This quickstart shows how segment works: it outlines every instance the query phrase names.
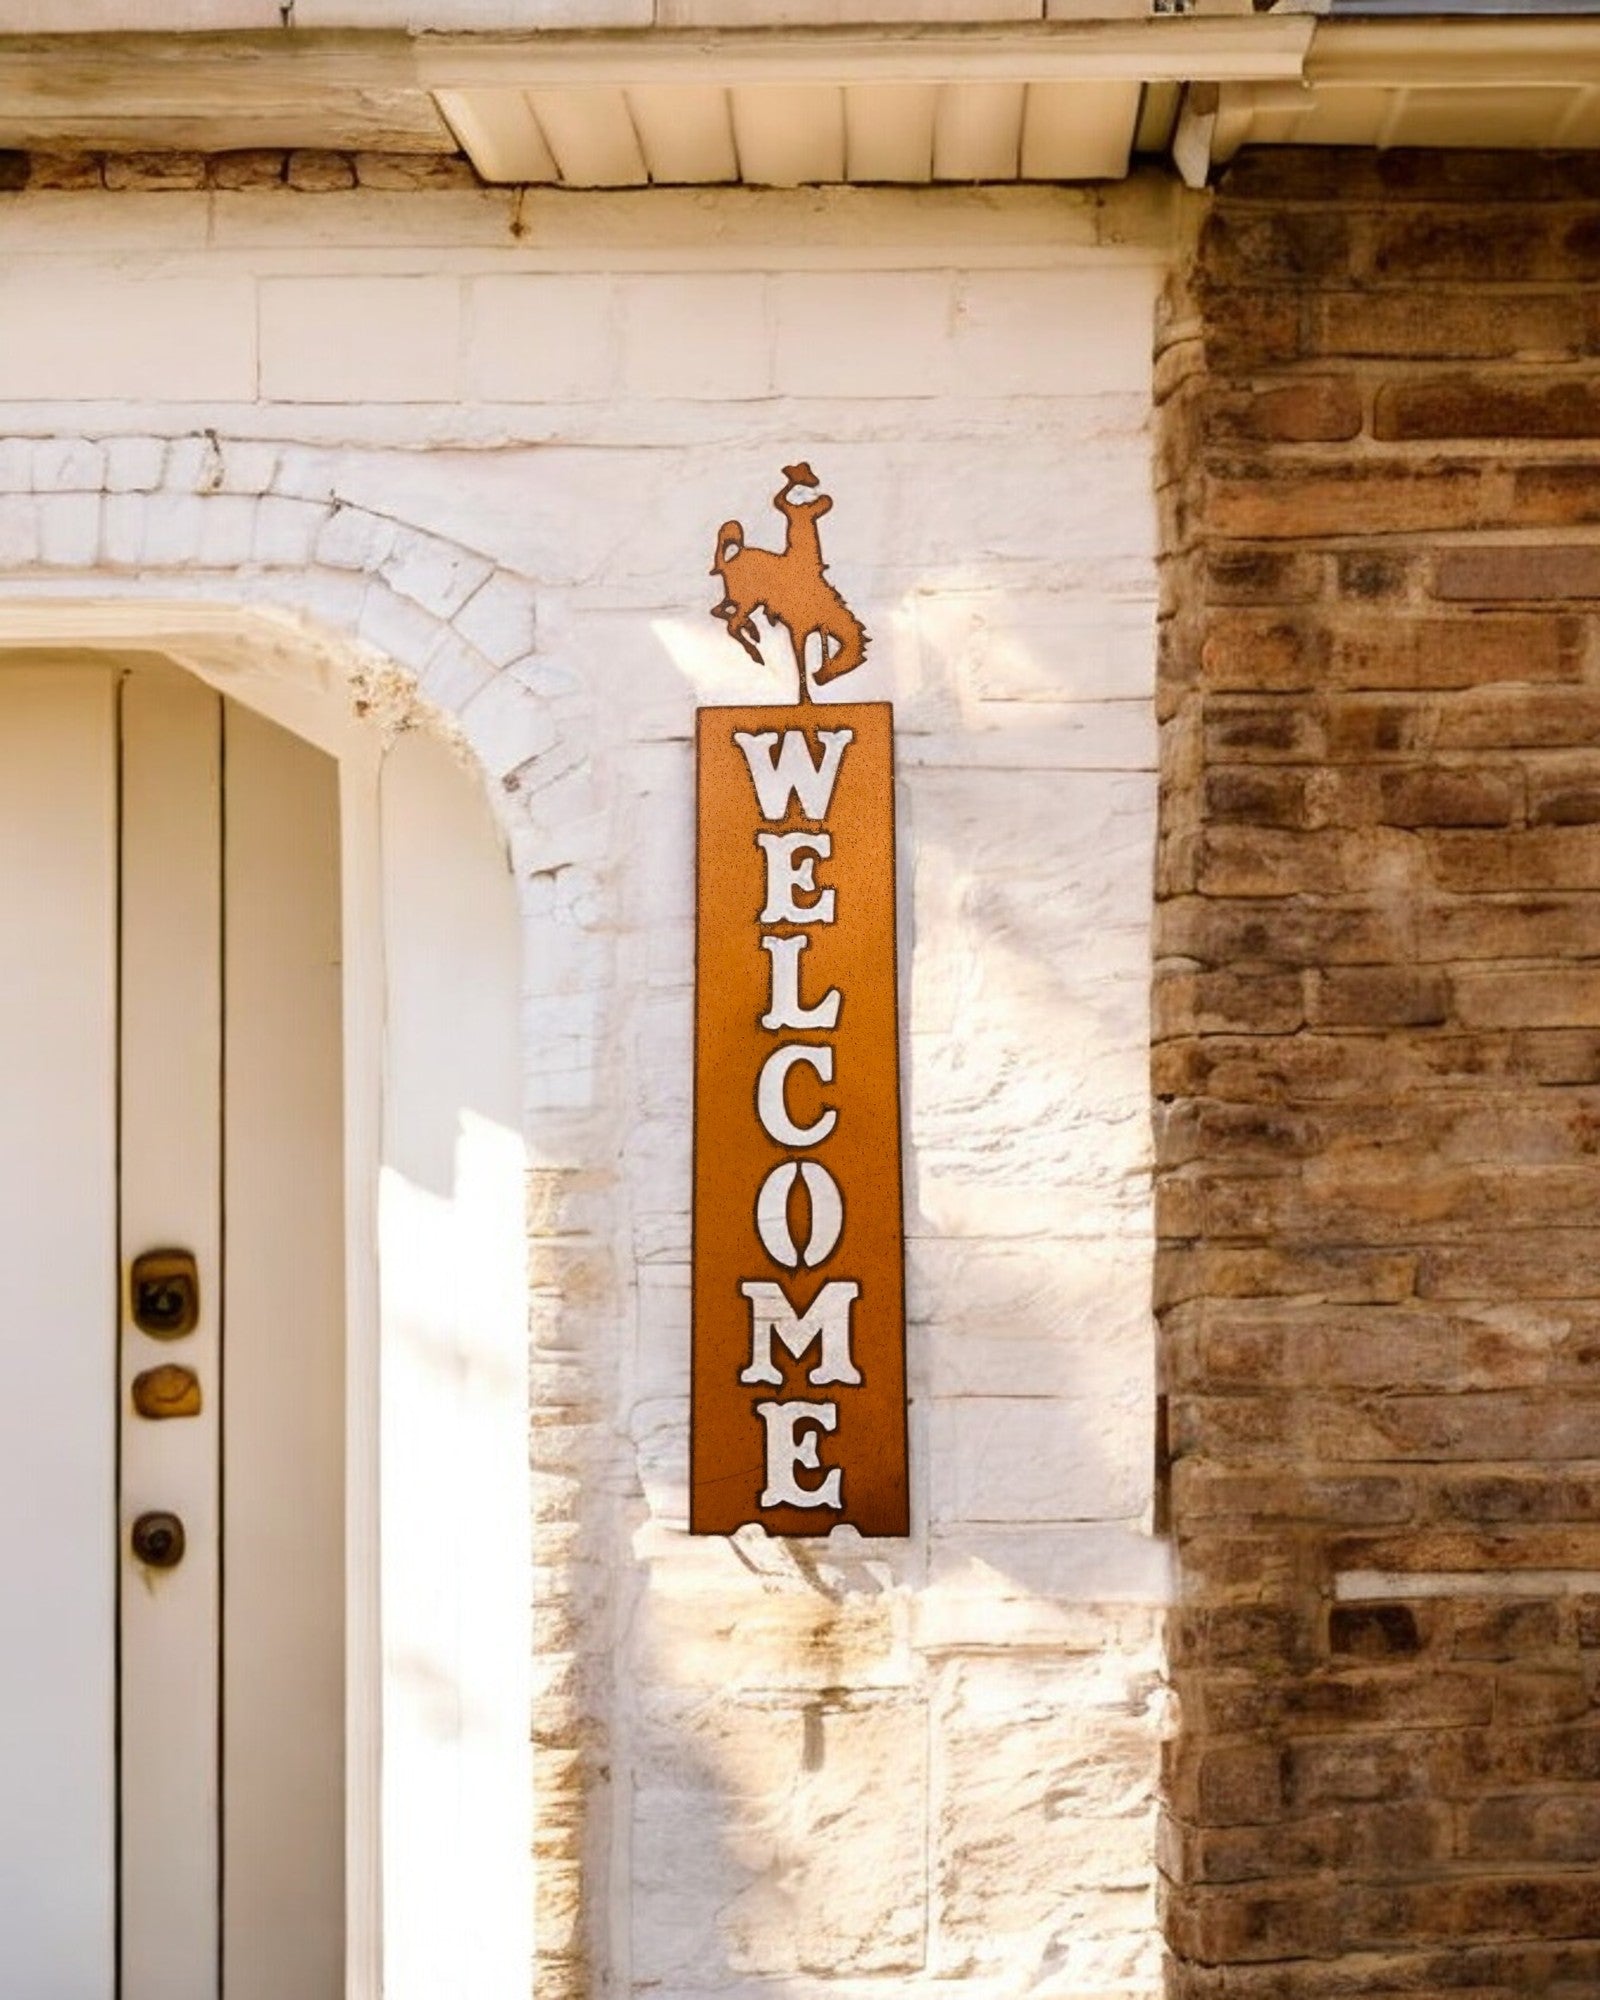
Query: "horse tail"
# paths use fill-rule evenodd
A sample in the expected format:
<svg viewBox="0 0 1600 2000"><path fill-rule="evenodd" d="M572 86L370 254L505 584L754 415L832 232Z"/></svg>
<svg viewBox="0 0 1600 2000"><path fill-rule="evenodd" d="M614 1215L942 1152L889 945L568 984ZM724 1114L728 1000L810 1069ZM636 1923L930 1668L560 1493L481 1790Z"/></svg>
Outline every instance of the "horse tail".
<svg viewBox="0 0 1600 2000"><path fill-rule="evenodd" d="M825 651L830 637L837 642L837 650L821 662L812 677L815 684L822 685L853 670L863 662L870 637L858 618L835 592L834 598L834 616L821 628Z"/></svg>

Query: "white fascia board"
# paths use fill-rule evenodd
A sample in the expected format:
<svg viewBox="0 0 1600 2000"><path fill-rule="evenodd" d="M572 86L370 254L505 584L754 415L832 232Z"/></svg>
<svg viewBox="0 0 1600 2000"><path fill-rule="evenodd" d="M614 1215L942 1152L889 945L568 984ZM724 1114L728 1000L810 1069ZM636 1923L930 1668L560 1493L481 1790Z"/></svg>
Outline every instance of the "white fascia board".
<svg viewBox="0 0 1600 2000"><path fill-rule="evenodd" d="M1159 17L1148 21L893 29L658 30L601 34L421 36L415 46L418 78L431 90L576 86L629 88L660 84L777 84L1144 82L1175 81L1277 81L1300 78L1317 23L1311 17Z"/></svg>

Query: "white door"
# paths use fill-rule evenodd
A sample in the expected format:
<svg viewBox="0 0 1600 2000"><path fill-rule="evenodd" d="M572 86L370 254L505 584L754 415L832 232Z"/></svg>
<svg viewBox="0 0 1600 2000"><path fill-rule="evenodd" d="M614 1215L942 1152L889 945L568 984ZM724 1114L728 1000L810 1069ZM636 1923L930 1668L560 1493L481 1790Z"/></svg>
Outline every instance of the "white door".
<svg viewBox="0 0 1600 2000"><path fill-rule="evenodd" d="M0 1338L0 1514L15 1538L0 1634L0 1995L53 2000L337 2000L343 1978L343 1261L337 780L331 760L172 668L43 659L0 667L0 1252L11 1283Z"/></svg>

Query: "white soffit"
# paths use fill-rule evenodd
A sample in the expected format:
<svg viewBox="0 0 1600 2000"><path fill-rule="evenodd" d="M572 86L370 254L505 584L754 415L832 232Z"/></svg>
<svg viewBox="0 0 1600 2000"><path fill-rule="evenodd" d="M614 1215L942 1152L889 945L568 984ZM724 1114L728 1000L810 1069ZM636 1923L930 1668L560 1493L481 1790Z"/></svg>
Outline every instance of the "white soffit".
<svg viewBox="0 0 1600 2000"><path fill-rule="evenodd" d="M1129 169L1146 84L1195 77L1297 78L1314 30L1310 19L1168 19L1045 26L660 33L628 37L426 38L418 45L418 68L445 119L485 180L584 187L741 182L779 186L834 182L922 184L1118 178Z"/></svg>
<svg viewBox="0 0 1600 2000"><path fill-rule="evenodd" d="M1321 21L1299 83L1230 80L1219 91L1209 157L1220 164L1248 144L1280 144L1370 147L1585 148L1600 145L1600 21L1577 17L1456 20Z"/></svg>

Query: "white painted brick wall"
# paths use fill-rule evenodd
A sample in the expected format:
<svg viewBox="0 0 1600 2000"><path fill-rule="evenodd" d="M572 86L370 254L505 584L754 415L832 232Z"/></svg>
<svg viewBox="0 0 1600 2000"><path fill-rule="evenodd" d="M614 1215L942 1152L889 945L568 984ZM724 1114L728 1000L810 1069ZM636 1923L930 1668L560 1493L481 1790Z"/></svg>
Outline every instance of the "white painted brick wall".
<svg viewBox="0 0 1600 2000"><path fill-rule="evenodd" d="M553 197L291 193L0 196L0 593L191 594L290 605L388 654L461 723L507 815L527 925L526 1094L535 1183L535 1440L542 1718L586 1704L582 1727L611 1775L587 1841L552 1824L542 1906L546 1948L585 1938L616 1989L854 2000L867 1977L913 1993L1151 1996L1157 1988L1151 1854L1163 1553L1146 1532L1152 1425L1146 1018L1155 779L1149 322L1167 243L1164 203L1136 185L1120 195ZM698 702L782 698L787 674L752 667L708 617L710 537L729 514L770 542L779 466L808 455L838 502L824 530L832 575L875 635L849 695L897 702L915 1533L905 1545L692 1542L685 1534L693 713ZM608 1571L600 1591L575 1564L578 1540Z"/></svg>

